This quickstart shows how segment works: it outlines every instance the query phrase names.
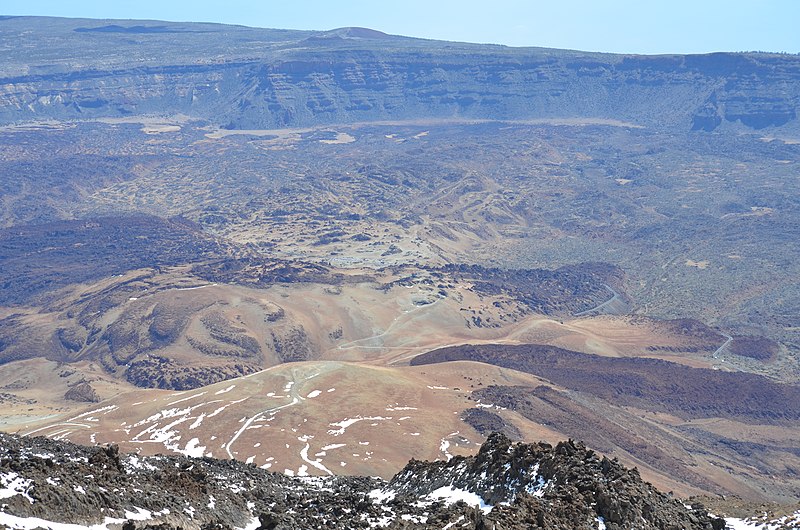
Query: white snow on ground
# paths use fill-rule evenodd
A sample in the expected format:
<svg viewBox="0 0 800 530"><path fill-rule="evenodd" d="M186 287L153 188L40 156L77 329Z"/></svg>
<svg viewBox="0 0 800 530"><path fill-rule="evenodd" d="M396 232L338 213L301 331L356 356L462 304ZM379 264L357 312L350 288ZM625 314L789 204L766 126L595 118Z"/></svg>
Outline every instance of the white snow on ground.
<svg viewBox="0 0 800 530"><path fill-rule="evenodd" d="M273 413L284 408L290 407L300 402L300 400L296 397L289 403L263 411L248 419L243 417L244 424L223 447L230 458L234 458L231 448L233 444L245 430L247 430L254 421L262 419L264 414ZM291 387L294 382L290 382L287 386Z"/></svg>
<svg viewBox="0 0 800 530"><path fill-rule="evenodd" d="M360 415L354 418L348 418L343 420L339 422L330 423L329 426L339 427L339 429L331 430L328 431L328 434L335 436L339 436L343 434L347 428L356 423L362 421L376 421L391 420L391 417L362 417Z"/></svg>
<svg viewBox="0 0 800 530"><path fill-rule="evenodd" d="M448 450L451 444L446 438L458 435L461 431L456 431L447 435L447 437L441 439L440 450L445 456L448 462L454 457Z"/></svg>
<svg viewBox="0 0 800 530"><path fill-rule="evenodd" d="M301 459L313 467L330 475L334 475L327 467L323 465L321 459L318 458L314 460L311 460L308 455L310 445L307 441L305 447L300 451L300 455ZM298 476L304 476L299 473L298 471Z"/></svg>
<svg viewBox="0 0 800 530"><path fill-rule="evenodd" d="M206 404L200 404L192 407L182 408L176 408L164 409L132 425L132 427L139 427L149 423L151 423L166 419L182 417L184 422L189 419L189 414L195 409L205 405Z"/></svg>
<svg viewBox="0 0 800 530"><path fill-rule="evenodd" d="M549 482L545 482L544 478L538 474L539 466L540 464L537 462L534 466L532 472L535 477L536 475L536 483L528 484L525 488L527 492L535 497L543 497L546 488ZM603 525L600 530L604 529Z"/></svg>
<svg viewBox="0 0 800 530"><path fill-rule="evenodd" d="M396 492L392 490L385 491L378 489L374 489L369 492L368 495L373 501L373 503L380 504L390 501L394 500L396 496Z"/></svg>
<svg viewBox="0 0 800 530"><path fill-rule="evenodd" d="M754 523L748 522L744 520L735 518L725 518L726 525L726 529L733 530L766 530L774 527L768 527L761 523Z"/></svg>
<svg viewBox="0 0 800 530"><path fill-rule="evenodd" d="M428 390L429 389L436 390L446 390L450 389L448 387L440 386L435 386L427 385Z"/></svg>
<svg viewBox="0 0 800 530"><path fill-rule="evenodd" d="M328 393L336 391L335 390L335 388L331 388L327 390Z"/></svg>
<svg viewBox="0 0 800 530"><path fill-rule="evenodd" d="M346 446L346 444L342 443L338 444L330 444L322 447L321 450L323 451L327 451L340 448Z"/></svg>
<svg viewBox="0 0 800 530"><path fill-rule="evenodd" d="M197 394L192 395L185 398L179 399L179 400L168 403L168 407L176 404L182 402L189 400L205 395L208 392L204 391Z"/></svg>
<svg viewBox="0 0 800 530"><path fill-rule="evenodd" d="M240 528L238 527L234 530L256 530L261 527L261 523L259 518L257 517L256 517L250 521L246 526Z"/></svg>
<svg viewBox="0 0 800 530"><path fill-rule="evenodd" d="M30 456L42 459L52 459L56 456L52 453L42 452L44 453L38 453L22 449L21 453L24 456Z"/></svg>
<svg viewBox="0 0 800 530"><path fill-rule="evenodd" d="M190 431L200 426L206 415L205 413L201 413L197 418L189 427Z"/></svg>
<svg viewBox="0 0 800 530"><path fill-rule="evenodd" d="M128 519L142 521L151 519L153 515L163 515L161 513L153 514L147 510L136 508L137 512L131 512L125 511L125 518L116 518L106 517L103 522L95 525L82 525L54 522L32 517L28 518L19 517L5 513L0 512L0 524L16 530L33 530L38 528L42 528L50 530L109 530L110 526L118 527ZM163 514L168 513L166 509Z"/></svg>
<svg viewBox="0 0 800 530"><path fill-rule="evenodd" d="M449 530L455 526L457 524L464 520L464 516L462 514L457 520L449 523L442 528L442 530Z"/></svg>
<svg viewBox="0 0 800 530"><path fill-rule="evenodd" d="M768 521L760 521L754 518L752 519L725 518L727 530L777 530L787 528L800 528L800 510L791 515L778 518Z"/></svg>
<svg viewBox="0 0 800 530"><path fill-rule="evenodd" d="M307 396L309 399L318 397L322 392L323 391L317 390L312 390Z"/></svg>
<svg viewBox="0 0 800 530"><path fill-rule="evenodd" d="M481 497L474 493L460 489L456 489L451 486L444 486L430 493L427 497L432 500L441 500L448 504L452 504L459 501L463 501L470 506L478 506L485 514L492 510L492 506L486 504Z"/></svg>
<svg viewBox="0 0 800 530"><path fill-rule="evenodd" d="M388 411L403 411L414 410L418 410L418 407L402 406L395 404L393 405L387 406L385 410Z"/></svg>
<svg viewBox="0 0 800 530"><path fill-rule="evenodd" d="M227 404L220 407L207 416L209 418L213 417L219 414L232 405L234 405L242 402L249 398L249 396L246 396L246 397L240 400L238 400L232 401Z"/></svg>
<svg viewBox="0 0 800 530"><path fill-rule="evenodd" d="M69 422L75 421L79 419L84 418L93 414L101 412L105 414L114 410L118 409L119 407L115 405L110 405L101 408L86 412L74 417L67 420ZM86 421L92 421L91 420L84 420Z"/></svg>
<svg viewBox="0 0 800 530"><path fill-rule="evenodd" d="M199 438L192 438L187 444L184 449L171 449L176 452L192 457L201 457L204 455L206 448L205 446L199 446Z"/></svg>
<svg viewBox="0 0 800 530"><path fill-rule="evenodd" d="M28 493L32 486L32 481L29 479L24 479L14 472L8 472L0 475L0 499L10 498L15 496L20 495L27 499L32 505L34 501Z"/></svg>
<svg viewBox="0 0 800 530"><path fill-rule="evenodd" d="M449 441L443 438L441 441L440 446L440 450L445 456L448 462L449 461L453 458L453 455L448 452L448 449L450 445Z"/></svg>
<svg viewBox="0 0 800 530"><path fill-rule="evenodd" d="M220 391L215 392L215 395L218 395L223 394L229 392L234 389L236 385L230 385L230 386L224 389L218 390Z"/></svg>
<svg viewBox="0 0 800 530"><path fill-rule="evenodd" d="M606 530L606 526L604 520L605 519L601 517L597 517L596 520L598 524L598 530Z"/></svg>
<svg viewBox="0 0 800 530"><path fill-rule="evenodd" d="M58 440L63 438L72 432L71 427L90 428L90 426L84 423L78 423L74 421L80 419L84 422L92 422L96 423L101 421L91 415L98 413L107 414L112 411L120 408L114 404L104 407L83 413L56 425L50 425L38 428L24 433L24 436L31 436L36 433L47 430L60 427L65 427L67 428L52 432L48 435L51 439Z"/></svg>
<svg viewBox="0 0 800 530"><path fill-rule="evenodd" d="M126 471L134 470L138 469L142 469L150 471L154 471L158 469L154 466L141 460L136 454L130 454L124 462L126 466Z"/></svg>

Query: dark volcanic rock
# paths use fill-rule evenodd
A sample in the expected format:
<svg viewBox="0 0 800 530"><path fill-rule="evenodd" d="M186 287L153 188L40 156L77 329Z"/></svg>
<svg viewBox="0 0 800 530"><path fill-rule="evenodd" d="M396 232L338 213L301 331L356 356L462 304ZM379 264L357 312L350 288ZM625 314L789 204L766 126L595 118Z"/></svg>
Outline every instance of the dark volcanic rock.
<svg viewBox="0 0 800 530"><path fill-rule="evenodd" d="M125 373L126 379L134 385L145 388L156 388L178 390L188 390L251 374L261 369L260 365L249 363L237 363L214 366L187 366L162 356L149 354L131 363Z"/></svg>
<svg viewBox="0 0 800 530"><path fill-rule="evenodd" d="M513 345L485 344L446 347L417 356L411 362L412 366L460 360L478 361L530 373L547 379L559 385L611 401L619 405L627 405L655 411L666 411L684 417L731 417L771 422L800 419L800 386L776 383L766 377L742 372L730 372L692 367L656 359L642 358L614 358L582 353L547 345L533 344Z"/></svg>
<svg viewBox="0 0 800 530"><path fill-rule="evenodd" d="M731 352L739 356L748 357L761 361L768 361L774 358L780 348L777 343L767 338L759 336L735 336L728 347Z"/></svg>
<svg viewBox="0 0 800 530"><path fill-rule="evenodd" d="M554 270L540 269L510 269L488 268L477 265L447 265L438 270L446 272L455 278L472 283L474 291L487 295L507 294L520 301L536 312L549 315L568 315L585 313L613 297L620 298L620 302L623 306L622 298L608 284L618 285L624 277L622 270L615 266L605 263L582 263L577 265L564 266Z"/></svg>
<svg viewBox="0 0 800 530"><path fill-rule="evenodd" d="M72 386L64 395L65 399L74 401L95 403L101 401L99 396L96 391L89 383L84 381Z"/></svg>
<svg viewBox="0 0 800 530"><path fill-rule="evenodd" d="M488 504L497 505L484 519L500 528L597 528L600 517L609 530L628 528L688 528L723 529L725 522L711 517L701 505L688 510L680 501L659 492L651 485L642 481L636 469L626 469L616 461L597 455L582 444L571 441L559 443L556 447L545 444L513 444L504 434L492 434L475 457L456 457L448 462L412 462L390 481L389 488L401 493L428 494L444 486L476 493Z"/></svg>
<svg viewBox="0 0 800 530"><path fill-rule="evenodd" d="M483 435L487 435L492 432L501 432L511 439L518 440L523 438L518 428L512 424L508 423L498 414L482 408L472 408L464 411L461 416L462 420L473 427L478 432Z"/></svg>
<svg viewBox="0 0 800 530"><path fill-rule="evenodd" d="M514 444L505 436L496 432L473 458L457 457L448 462L411 462L388 483L379 479L360 477L293 478L239 462L203 458L121 455L117 446L88 448L42 438L21 438L0 433L0 488L9 492L0 504L0 526L4 515L86 525L102 522L119 524L126 529L226 529L249 526L273 530L329 528L340 529L379 527L414 529L430 528L505 529L541 528L564 529L596 529L602 519L609 530L626 528L708 530L722 530L724 521L710 517L700 504L687 508L678 500L665 495L643 482L635 470L628 470L572 441L552 446L545 444Z"/></svg>
<svg viewBox="0 0 800 530"><path fill-rule="evenodd" d="M0 303L23 305L71 284L86 282L140 268L170 266L224 255L226 247L188 221L178 218L168 220L146 215L96 218L77 221L59 221L43 224L23 226L0 230L0 259L3 263L3 274L0 280ZM80 348L82 338L66 331L58 337L67 349Z"/></svg>

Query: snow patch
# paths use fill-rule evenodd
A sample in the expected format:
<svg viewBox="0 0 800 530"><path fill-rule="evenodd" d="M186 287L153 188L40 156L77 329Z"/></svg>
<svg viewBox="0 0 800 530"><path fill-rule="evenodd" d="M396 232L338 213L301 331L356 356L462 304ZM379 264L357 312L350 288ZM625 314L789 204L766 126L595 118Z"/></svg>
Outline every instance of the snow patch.
<svg viewBox="0 0 800 530"><path fill-rule="evenodd" d="M391 417L362 417L360 415L354 418L348 418L338 422L330 423L329 426L339 427L339 429L329 430L328 434L335 436L339 436L343 434L347 428L360 421L378 421L391 420Z"/></svg>
<svg viewBox="0 0 800 530"><path fill-rule="evenodd" d="M418 410L418 408L417 407L405 406L400 406L396 404L391 406L386 407L385 411L401 411Z"/></svg>
<svg viewBox="0 0 800 530"><path fill-rule="evenodd" d="M199 393L198 393L169 403L168 404L167 406L171 406L181 402L187 401L204 395L208 392L204 391Z"/></svg>
<svg viewBox="0 0 800 530"><path fill-rule="evenodd" d="M318 458L314 460L309 459L308 453L309 451L310 445L307 441L305 447L300 451L300 455L301 459L317 469L326 473L329 475L333 475L333 473L326 467L322 464L321 459ZM306 476L301 474L298 471L298 476ZM307 466L303 466L301 467L307 468Z"/></svg>
<svg viewBox="0 0 800 530"><path fill-rule="evenodd" d="M200 426L206 415L205 413L201 413L193 423L189 426L189 430L192 430Z"/></svg>
<svg viewBox="0 0 800 530"><path fill-rule="evenodd" d="M113 527L118 527L124 523L127 519L142 521L151 519L153 515L160 515L168 513L168 510L154 514L147 510L140 508L136 508L136 512L126 511L124 518L116 518L106 517L102 523L90 526L55 522L33 517L26 518L0 512L0 525L4 525L10 528L20 530L33 530L39 528L43 528L51 530L108 530Z"/></svg>
<svg viewBox="0 0 800 530"><path fill-rule="evenodd" d="M800 510L791 515L768 521L758 520L753 519L725 518L726 526L726 530L777 530L785 528L796 528L800 526Z"/></svg>
<svg viewBox="0 0 800 530"><path fill-rule="evenodd" d="M452 504L457 502L462 501L471 506L478 506L485 514L492 510L492 505L487 505L479 495L468 491L454 488L451 486L444 486L428 494L427 497L432 500L440 500L448 504Z"/></svg>
<svg viewBox="0 0 800 530"><path fill-rule="evenodd" d="M462 514L457 520L449 523L442 528L442 530L449 530L455 526L457 524L464 520L464 516Z"/></svg>
<svg viewBox="0 0 800 530"><path fill-rule="evenodd" d="M34 502L33 498L29 495L30 490L32 487L32 480L23 478L14 472L8 472L4 474L0 474L0 499L9 498L20 495L27 499L32 505Z"/></svg>
<svg viewBox="0 0 800 530"><path fill-rule="evenodd" d="M440 446L440 450L445 456L448 462L449 461L453 458L453 456L448 450L450 445L449 441L443 438L441 441Z"/></svg>
<svg viewBox="0 0 800 530"><path fill-rule="evenodd" d="M396 496L396 492L393 490L389 490L385 491L378 489L374 489L369 492L368 495L373 501L374 504L382 504L394 500Z"/></svg>

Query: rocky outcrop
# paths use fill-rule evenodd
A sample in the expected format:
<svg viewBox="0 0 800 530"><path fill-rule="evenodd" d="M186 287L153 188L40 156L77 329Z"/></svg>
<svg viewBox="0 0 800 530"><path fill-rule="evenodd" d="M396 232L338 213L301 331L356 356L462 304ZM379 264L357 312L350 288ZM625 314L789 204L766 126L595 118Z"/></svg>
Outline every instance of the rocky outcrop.
<svg viewBox="0 0 800 530"><path fill-rule="evenodd" d="M493 432L501 432L511 439L516 440L522 439L522 435L517 427L503 419L499 414L490 411L485 408L478 407L465 410L461 415L461 420L473 427L476 431L483 435L487 435Z"/></svg>
<svg viewBox="0 0 800 530"><path fill-rule="evenodd" d="M126 378L130 383L143 388L156 388L178 390L188 390L255 373L262 368L259 364L237 362L215 365L185 365L172 359L152 354L147 354L128 365L125 374Z"/></svg>
<svg viewBox="0 0 800 530"><path fill-rule="evenodd" d="M499 528L544 528L557 529L596 528L601 520L609 530L628 528L701 528L721 530L725 522L710 517L703 507L698 505L688 509L678 500L659 492L651 485L642 481L637 469L626 469L616 461L597 455L582 444L571 441L560 443L554 447L548 444L514 444L504 434L492 434L475 457L456 457L447 462L412 462L390 481L389 488L402 493L429 494L441 488L448 488L476 493L486 504L497 506L485 517Z"/></svg>
<svg viewBox="0 0 800 530"><path fill-rule="evenodd" d="M502 434L493 434L475 457L457 457L447 462L411 462L388 483L380 479L361 477L292 478L239 462L200 458L122 455L116 446L88 448L42 438L21 438L0 433L0 525L34 524L32 518L60 523L118 525L126 529L177 528L228 529L247 526L268 529L345 529L379 527L414 529L430 528L503 529L531 528L572 529L621 528L723 530L725 521L711 517L699 503L690 507L644 483L636 472L598 455L576 442L563 442L554 447L544 444L514 444Z"/></svg>
<svg viewBox="0 0 800 530"><path fill-rule="evenodd" d="M101 401L100 397L94 388L89 383L84 381L73 386L65 393L64 398L71 401L95 403Z"/></svg>

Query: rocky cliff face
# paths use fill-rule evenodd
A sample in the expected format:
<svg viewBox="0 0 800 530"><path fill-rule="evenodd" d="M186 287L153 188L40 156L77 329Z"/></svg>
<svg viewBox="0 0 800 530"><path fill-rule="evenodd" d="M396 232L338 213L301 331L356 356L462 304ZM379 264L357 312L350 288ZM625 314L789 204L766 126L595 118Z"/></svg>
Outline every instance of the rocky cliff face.
<svg viewBox="0 0 800 530"><path fill-rule="evenodd" d="M103 528L191 528L220 529L238 527L273 529L351 528L445 528L504 529L529 528L572 529L621 528L722 530L725 521L711 517L700 504L687 507L642 481L637 472L596 455L578 443L565 442L553 447L543 444L512 444L503 434L492 435L477 456L433 463L413 461L389 482L363 477L291 478L239 462L178 457L142 457L120 454L116 446L87 448L40 438L29 439L0 434L0 527L27 528L53 526L50 522L99 525Z"/></svg>
<svg viewBox="0 0 800 530"><path fill-rule="evenodd" d="M797 107L800 105L800 57L767 54L716 53L702 56L637 56L571 52L538 48L505 48L392 37L381 33L347 28L330 32L281 32L201 24L137 23L11 17L0 21L0 40L10 43L0 52L0 121L120 117L147 113L182 113L234 130L419 118L530 120L542 118L611 118L648 126L711 131L723 125L740 124L748 128L797 126ZM34 53L25 53L10 44L29 41ZM65 49L64 57L40 48Z"/></svg>

